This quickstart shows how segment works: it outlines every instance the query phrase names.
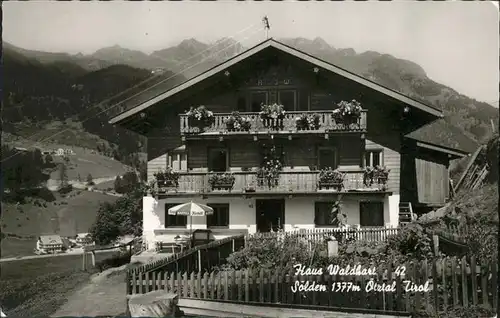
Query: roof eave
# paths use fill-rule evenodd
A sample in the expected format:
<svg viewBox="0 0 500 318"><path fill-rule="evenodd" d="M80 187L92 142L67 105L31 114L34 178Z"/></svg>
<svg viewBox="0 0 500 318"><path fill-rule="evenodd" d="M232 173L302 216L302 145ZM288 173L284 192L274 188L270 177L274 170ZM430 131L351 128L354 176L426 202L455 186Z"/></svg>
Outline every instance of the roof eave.
<svg viewBox="0 0 500 318"><path fill-rule="evenodd" d="M257 53L270 46L303 60L307 61L315 65L377 91L418 109L426 112L438 118L444 118L443 113L439 110L419 102L393 90L389 89L355 74L296 49L276 41L271 38L224 62L212 68L157 96L139 105L116 116L109 120L109 124L116 124L122 121L179 92L205 80L210 77Z"/></svg>
<svg viewBox="0 0 500 318"><path fill-rule="evenodd" d="M446 153L452 156L459 158L465 157L470 155L470 152L468 152L458 149L453 149L433 144L420 141L417 141L416 144L419 147L425 148L427 149L436 151Z"/></svg>

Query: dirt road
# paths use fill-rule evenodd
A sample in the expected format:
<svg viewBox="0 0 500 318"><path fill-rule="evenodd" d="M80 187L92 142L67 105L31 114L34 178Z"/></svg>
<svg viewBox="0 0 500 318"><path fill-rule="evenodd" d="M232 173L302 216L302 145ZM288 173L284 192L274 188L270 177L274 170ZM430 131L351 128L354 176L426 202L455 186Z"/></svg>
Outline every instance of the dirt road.
<svg viewBox="0 0 500 318"><path fill-rule="evenodd" d="M126 265L122 267L111 269L99 274L92 276L91 281L87 284L69 296L68 301L51 316L53 317L90 317L103 316L114 317L126 312L126 296L125 271Z"/></svg>

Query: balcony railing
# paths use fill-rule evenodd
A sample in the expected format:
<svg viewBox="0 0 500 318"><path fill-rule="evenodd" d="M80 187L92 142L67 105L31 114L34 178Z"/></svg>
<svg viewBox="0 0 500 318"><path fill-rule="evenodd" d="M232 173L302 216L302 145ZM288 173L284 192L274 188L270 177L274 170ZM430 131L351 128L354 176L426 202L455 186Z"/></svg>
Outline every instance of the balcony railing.
<svg viewBox="0 0 500 318"><path fill-rule="evenodd" d="M329 184L322 184L319 179L319 171L303 171L291 172L288 171L280 173L279 177L271 182L268 179L259 177L256 172L232 172L235 180L233 185L222 184L212 187L209 182L209 178L214 173L198 172L193 172L179 173L178 186L156 186L157 193L176 193L180 194L187 193L241 193L245 194L258 193L306 193L337 192L367 192L386 191L386 184L373 184L369 187L363 183L363 171L354 171L346 172L342 186Z"/></svg>
<svg viewBox="0 0 500 318"><path fill-rule="evenodd" d="M261 119L259 113L253 112L240 113L241 116L249 119L250 123L250 130L234 129L228 129L226 123L232 114L226 113L218 113L214 114L214 122L210 125L201 128L191 124L187 115L184 114L180 115L180 126L181 134L218 134L222 133L237 134L249 134L273 132L294 133L315 133L342 131L345 132L365 132L367 128L367 111L363 110L360 117L356 122L348 125L336 122L332 115L332 111L319 111L315 112L311 111L305 112L296 111L286 112L284 119ZM319 114L319 126L317 129L297 128L296 118L304 114L310 115Z"/></svg>

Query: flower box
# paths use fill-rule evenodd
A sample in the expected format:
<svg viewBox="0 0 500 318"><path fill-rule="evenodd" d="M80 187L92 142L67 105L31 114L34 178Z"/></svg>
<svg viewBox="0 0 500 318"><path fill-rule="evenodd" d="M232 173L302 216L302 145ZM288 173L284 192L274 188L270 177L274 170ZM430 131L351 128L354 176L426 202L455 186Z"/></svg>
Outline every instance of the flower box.
<svg viewBox="0 0 500 318"><path fill-rule="evenodd" d="M346 130L354 124L358 124L358 121L361 116L362 108L360 103L353 99L351 102L342 101L336 105L339 107L333 111L332 116L336 123L337 124L343 125Z"/></svg>
<svg viewBox="0 0 500 318"><path fill-rule="evenodd" d="M295 118L296 125L296 129L299 130L317 130L321 127L320 120L320 116L317 114L303 114L300 116Z"/></svg>
<svg viewBox="0 0 500 318"><path fill-rule="evenodd" d="M262 105L261 110L259 114L264 126L267 128L277 129L283 129L284 125L283 124L283 120L285 117L285 113L284 106L276 103L271 105Z"/></svg>
<svg viewBox="0 0 500 318"><path fill-rule="evenodd" d="M328 169L321 170L318 177L318 187L320 190L325 189L341 191L344 187L343 183L344 181L345 173L339 172L341 171L330 169L332 168L326 168Z"/></svg>
<svg viewBox="0 0 500 318"><path fill-rule="evenodd" d="M321 180L318 184L318 188L321 190L332 190L341 191L343 187L343 182L321 182Z"/></svg>
<svg viewBox="0 0 500 318"><path fill-rule="evenodd" d="M231 113L230 117L225 121L226 127L228 131L249 131L251 127L251 122L250 118L241 116L238 111L236 111Z"/></svg>
<svg viewBox="0 0 500 318"><path fill-rule="evenodd" d="M178 181L179 177L180 177L178 173L173 171L172 168L168 167L165 171L160 171L154 174L157 186L160 189L168 190L169 188L174 189L172 188L177 188L179 184Z"/></svg>
<svg viewBox="0 0 500 318"><path fill-rule="evenodd" d="M213 112L209 111L205 106L202 105L197 107L191 107L189 111L185 112L188 118L188 123L189 127L198 128L202 131L205 127L209 127L215 122L215 118Z"/></svg>
<svg viewBox="0 0 500 318"><path fill-rule="evenodd" d="M231 190L233 187L235 182L235 178L233 174L229 173L224 173L220 174L214 174L210 175L208 182L210 185L212 190Z"/></svg>
<svg viewBox="0 0 500 318"><path fill-rule="evenodd" d="M365 186L370 187L374 186L382 190L386 190L387 186L388 177L390 170L385 167L375 166L377 167L366 167L364 171L363 178L363 182Z"/></svg>

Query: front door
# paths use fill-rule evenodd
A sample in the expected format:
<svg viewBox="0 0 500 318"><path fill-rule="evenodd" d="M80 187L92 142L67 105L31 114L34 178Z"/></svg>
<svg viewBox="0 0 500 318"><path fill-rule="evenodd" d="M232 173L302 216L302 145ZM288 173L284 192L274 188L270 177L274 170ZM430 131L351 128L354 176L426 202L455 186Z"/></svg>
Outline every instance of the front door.
<svg viewBox="0 0 500 318"><path fill-rule="evenodd" d="M257 232L270 232L271 230L275 231L283 229L284 217L285 203L283 199L274 199L270 200L256 200L256 214Z"/></svg>

